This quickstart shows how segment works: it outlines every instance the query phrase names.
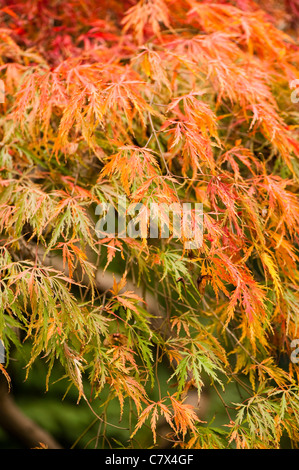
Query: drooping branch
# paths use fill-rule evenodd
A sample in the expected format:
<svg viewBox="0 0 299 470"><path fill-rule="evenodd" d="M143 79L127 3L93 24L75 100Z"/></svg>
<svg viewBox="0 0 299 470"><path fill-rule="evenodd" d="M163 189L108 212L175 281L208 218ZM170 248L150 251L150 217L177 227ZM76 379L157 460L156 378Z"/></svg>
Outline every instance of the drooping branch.
<svg viewBox="0 0 299 470"><path fill-rule="evenodd" d="M8 389L8 386L5 378L1 373L0 380L0 427L10 435L14 437L24 447L29 448L44 447L50 449L61 449L62 447L48 432L43 429L35 422L25 415L17 405Z"/></svg>
<svg viewBox="0 0 299 470"><path fill-rule="evenodd" d="M43 446L49 449L61 449L60 445L51 435L41 428L20 410L9 392L5 378L3 375L0 379L0 426L12 436L14 436L24 447L33 448ZM148 312L152 315L152 327L166 338L171 338L173 335L167 322L161 311L161 307L155 297L147 291L143 292L141 287L136 286L131 280L127 280L126 288L130 290L134 290L139 296L144 298ZM45 252L43 248L32 243L22 245L22 257L31 258L46 266L50 266L56 270L64 273L68 275L68 267L65 265L61 256L52 254L45 256ZM101 292L107 292L113 287L114 279L118 282L121 280L121 276L110 272L97 270L95 274L95 282L97 289ZM80 280L81 285L90 286L90 279L78 269L72 274L75 279ZM199 413L202 418L207 409L206 394L204 394L203 399L200 403ZM177 364L174 359L171 364L172 368L177 368ZM192 395L192 390L189 390L188 397ZM189 380L193 379L191 373L189 373ZM158 426L163 426L162 421Z"/></svg>

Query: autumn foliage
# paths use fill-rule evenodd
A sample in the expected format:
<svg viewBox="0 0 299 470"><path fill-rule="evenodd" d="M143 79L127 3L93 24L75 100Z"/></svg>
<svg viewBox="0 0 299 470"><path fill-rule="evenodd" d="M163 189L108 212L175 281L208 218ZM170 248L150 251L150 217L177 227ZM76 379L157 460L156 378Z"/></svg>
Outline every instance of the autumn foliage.
<svg viewBox="0 0 299 470"><path fill-rule="evenodd" d="M31 340L32 350L27 373L37 357L44 357L50 371L58 360L65 368L66 374L78 390L78 399L85 400L102 419L109 423L109 402L118 399L121 417L131 412L133 417L127 447L137 447L138 435L144 426L151 427L153 444L157 442L157 422L162 417L168 424L170 446L186 448L279 448L284 435L293 447L299 442L298 365L291 361L291 342L299 336L298 242L299 220L299 149L298 104L291 99L290 83L299 78L299 47L296 20L299 16L299 4L296 0L283 2L171 0L109 0L1 1L0 76L5 85L5 100L1 105L0 187L1 272L0 307L0 335L8 351ZM114 205L122 194L133 204L199 202L204 206L204 230L202 247L192 250L184 249L184 239L143 239L97 238L95 207L103 201ZM221 427L198 417L196 408L184 400L191 388L197 390L200 405L202 389L215 389L228 416ZM163 366L168 369L168 392L154 400L152 390L160 390L158 370ZM233 382L241 393L237 402L225 403L225 389ZM114 274L114 282L102 289L101 280ZM101 403L101 393L109 388L108 402ZM91 394L87 398L83 381L91 384Z"/></svg>

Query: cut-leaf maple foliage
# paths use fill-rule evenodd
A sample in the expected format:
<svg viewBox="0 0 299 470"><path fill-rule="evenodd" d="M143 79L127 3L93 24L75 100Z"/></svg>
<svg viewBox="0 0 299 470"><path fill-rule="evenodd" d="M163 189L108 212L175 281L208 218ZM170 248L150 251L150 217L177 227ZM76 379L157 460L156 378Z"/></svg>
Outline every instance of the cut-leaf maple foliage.
<svg viewBox="0 0 299 470"><path fill-rule="evenodd" d="M299 293L298 288L299 174L298 105L291 101L290 83L299 78L299 44L293 17L299 15L298 1L275 2L186 0L62 1L6 1L0 4L0 77L5 86L5 101L1 104L0 191L1 256L0 261L0 335L8 351L12 342L19 343L13 329L18 326L33 345L28 370L39 355L48 358L49 376L56 359L62 363L72 383L78 388L79 398L85 397L83 378L90 380L95 402L105 386L111 390L108 401L118 398L122 417L131 402L136 413L135 429L131 428L131 446L149 418L155 444L159 415L169 424L170 440L175 446L210 448L224 447L253 448L278 447L284 431L295 446L299 441L298 367L289 360L282 367L280 356L290 357L292 340L298 336ZM98 240L95 231L95 206L108 201L116 208L119 196L126 196L131 204L201 202L204 208L204 230L201 248L184 251L184 239L153 240L108 237ZM195 409L184 401L188 389L194 385L200 398L204 384L224 389L231 380L243 388L246 397L242 403L222 404L236 413L219 429L199 420ZM169 361L169 381L176 379L175 392L153 401L152 389L160 389L157 371L162 359ZM95 276L99 270L118 272L123 278L103 293ZM157 299L157 316L164 320L157 325L146 301L146 292ZM54 269L45 259L61 255L61 270ZM125 285L130 279L142 285L143 296ZM279 20L282 14L285 21L283 32Z"/></svg>

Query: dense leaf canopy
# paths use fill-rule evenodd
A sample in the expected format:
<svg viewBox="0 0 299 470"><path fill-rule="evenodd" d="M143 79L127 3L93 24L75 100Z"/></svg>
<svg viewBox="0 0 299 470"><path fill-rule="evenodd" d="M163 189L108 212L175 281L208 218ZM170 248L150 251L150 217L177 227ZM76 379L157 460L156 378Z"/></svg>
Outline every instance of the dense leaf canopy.
<svg viewBox="0 0 299 470"><path fill-rule="evenodd" d="M86 401L98 416L109 424L109 403L118 399L121 418L133 414L127 447L138 447L138 435L146 425L151 428L152 444L157 442L157 424L162 417L167 422L169 445L187 448L279 448L284 435L294 447L299 439L298 365L291 361L292 341L298 337L299 292L298 287L299 173L298 106L295 86L299 77L299 52L296 23L299 12L298 1L281 2L172 0L67 0L1 1L0 56L0 76L5 90L0 119L0 252L0 335L8 352L32 344L28 373L37 358L43 357L49 369L45 388L49 385L52 368L59 362L78 391L78 401ZM106 201L116 207L121 195L131 204L142 203L146 211L150 203L203 203L203 242L198 249L186 249L184 237L167 239L96 237L97 205ZM227 415L222 427L204 419L186 399L190 390L196 390L200 405L203 389L215 390ZM225 392L232 383L241 393L235 401L226 403ZM167 370L166 388L160 385L162 367ZM91 386L90 396L86 397L85 382ZM0 365L8 381L6 365Z"/></svg>

